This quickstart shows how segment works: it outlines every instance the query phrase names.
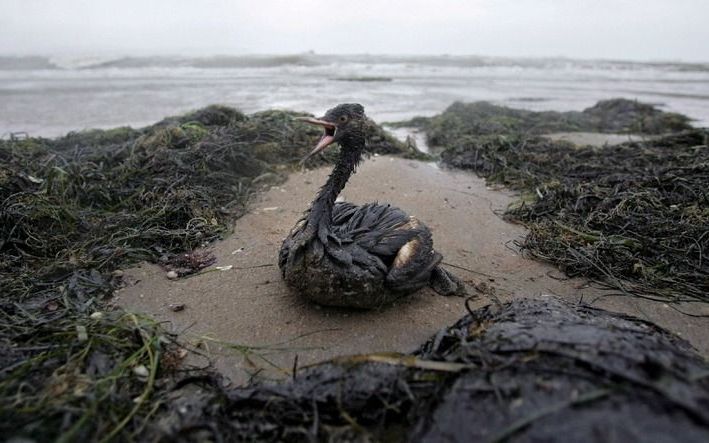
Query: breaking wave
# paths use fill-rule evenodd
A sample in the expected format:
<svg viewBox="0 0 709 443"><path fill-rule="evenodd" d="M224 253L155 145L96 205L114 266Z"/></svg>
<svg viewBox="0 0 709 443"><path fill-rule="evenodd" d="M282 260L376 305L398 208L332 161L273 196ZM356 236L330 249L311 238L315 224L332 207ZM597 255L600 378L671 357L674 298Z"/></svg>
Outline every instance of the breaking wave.
<svg viewBox="0 0 709 443"><path fill-rule="evenodd" d="M222 55L199 57L169 56L134 56L112 57L91 56L73 57L15 56L0 56L0 70L102 69L106 68L119 69L187 67L208 69L213 68L270 68L284 66L315 66L350 63L376 65L385 64L470 68L483 67L514 67L534 69L606 69L634 71L647 69L680 72L709 72L709 63L655 62L641 62L610 60L583 60L567 58L521 58L447 55L413 56L383 55L329 55L306 53L291 55Z"/></svg>

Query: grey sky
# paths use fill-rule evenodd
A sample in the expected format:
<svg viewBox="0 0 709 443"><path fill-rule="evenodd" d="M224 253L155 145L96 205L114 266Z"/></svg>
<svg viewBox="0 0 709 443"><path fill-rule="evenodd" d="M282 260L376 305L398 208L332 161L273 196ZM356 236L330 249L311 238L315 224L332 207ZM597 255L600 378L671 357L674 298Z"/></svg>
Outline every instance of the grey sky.
<svg viewBox="0 0 709 443"><path fill-rule="evenodd" d="M313 50L319 53L460 54L515 56L556 56L650 60L709 61L709 0L418 0L398 1L376 0L255 0L0 0L0 54L90 55L111 54L171 54L202 55L245 53L292 53Z"/></svg>

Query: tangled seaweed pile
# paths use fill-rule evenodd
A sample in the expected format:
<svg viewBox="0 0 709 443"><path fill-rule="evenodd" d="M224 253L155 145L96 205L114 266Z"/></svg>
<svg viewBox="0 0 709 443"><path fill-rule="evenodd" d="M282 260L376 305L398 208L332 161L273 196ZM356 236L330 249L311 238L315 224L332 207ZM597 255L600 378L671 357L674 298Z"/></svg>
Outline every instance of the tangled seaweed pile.
<svg viewBox="0 0 709 443"><path fill-rule="evenodd" d="M428 138L446 148L441 154L443 162L451 166L474 171L488 180L525 192L522 203L507 210L508 219L524 222L531 231L520 247L532 256L555 263L569 275L593 277L618 290L639 296L674 301L709 301L709 263L706 259L709 243L709 151L706 132L696 129L616 146L580 147L527 134L511 132L509 128L532 132L555 125L558 117L570 114L520 112L527 116L525 122L502 128L489 124L490 120L506 117L510 109L497 116L492 108L488 119L474 124L470 119L479 115L480 104L453 106L441 115L431 119ZM638 105L641 115L654 116L652 120L645 119L645 127L657 131L672 131L684 126L675 124L678 118L658 111L646 112L647 105ZM593 112L599 122L610 121L615 114L602 114L611 102L601 102L582 114ZM602 130L615 130L612 124L596 127ZM630 101L613 101L625 109Z"/></svg>
<svg viewBox="0 0 709 443"><path fill-rule="evenodd" d="M482 309L435 336L414 356L378 355L347 358L301 372L293 382L225 392L214 375L201 370L173 378L186 351L154 321L110 308L102 301L122 282L119 267L148 258L186 273L211 262L207 255L191 252L227 231L254 191L281 180L314 143L321 131L292 120L292 113L272 111L248 115L215 105L186 116L169 118L148 128L80 132L56 140L36 139L0 141L0 369L0 435L64 441L152 440L159 441L240 439L281 440L367 439L402 440L586 440L595 435L600 442L619 435L638 440L661 436L668 441L706 441L709 437L707 367L683 342L653 326L600 311L553 302L518 301L503 307ZM705 299L707 292L708 166L706 133L692 131L649 142L596 149L496 133L542 131L536 114L504 110L506 118L468 119L468 105L453 105L444 117L422 120L432 141L448 148L442 157L449 164L477 171L492 180L529 191L535 200L513 209L509 215L529 224L532 231L524 246L532 253L565 266L568 272L602 277L624 290L677 299ZM687 119L626 101L610 101L547 126L559 130L616 130L659 132L686 128ZM372 123L370 151L414 155ZM619 108L635 117L608 117Z"/></svg>
<svg viewBox="0 0 709 443"><path fill-rule="evenodd" d="M682 341L658 327L639 320L588 307L574 306L551 299L540 301L522 299L497 307L488 306L472 313L430 339L413 355L382 354L347 357L300 372L294 381L223 392L205 380L194 381L202 389L202 402L181 413L178 402L166 409L149 432L170 441L453 441L578 442L635 441L700 442L709 439L709 414L705 405L709 402L709 366Z"/></svg>
<svg viewBox="0 0 709 443"><path fill-rule="evenodd" d="M529 192L525 202L508 210L506 217L525 223L531 231L520 246L532 256L553 262L570 276L592 276L623 292L645 297L675 301L709 301L709 263L706 259L709 243L709 152L705 132L695 130L648 141L601 148L575 146L562 142L552 142L543 138L503 137L480 138L467 144L449 148L442 155L444 162L452 166L473 170L492 181Z"/></svg>
<svg viewBox="0 0 709 443"><path fill-rule="evenodd" d="M396 123L395 126L414 126L425 130L430 147L445 147L452 146L472 135L476 136L499 134L546 134L555 132L576 131L641 134L660 134L691 129L690 118L680 114L664 112L651 105L625 99L612 99L599 102L595 105L582 111L559 112L553 111L538 112L504 107L485 102L477 102L469 103L455 102L442 113L432 117L418 117L409 121Z"/></svg>
<svg viewBox="0 0 709 443"><path fill-rule="evenodd" d="M222 235L244 208L253 191L277 181L302 158L322 133L308 125L294 121L292 112L268 111L247 116L231 108L212 106L184 116L171 118L144 129L123 128L73 133L55 140L36 138L0 142L0 304L0 435L31 435L42 440L105 439L118 436L128 440L138 434L159 406L166 381L160 377L172 368L181 352L155 322L109 309L100 302L120 284L119 267L145 259L184 266L184 254ZM373 153L406 153L406 148L372 123L369 148ZM192 267L209 264L209 257L195 253Z"/></svg>

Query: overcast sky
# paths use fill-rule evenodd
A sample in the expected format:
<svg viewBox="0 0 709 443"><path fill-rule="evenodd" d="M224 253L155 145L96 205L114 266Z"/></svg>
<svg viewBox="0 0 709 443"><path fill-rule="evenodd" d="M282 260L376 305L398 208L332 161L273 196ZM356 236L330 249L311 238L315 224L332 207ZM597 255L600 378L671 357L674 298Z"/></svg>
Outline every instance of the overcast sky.
<svg viewBox="0 0 709 443"><path fill-rule="evenodd" d="M320 53L453 54L520 56L556 56L645 60L709 61L709 0L320 0L0 0L0 54L88 55L161 54L187 55L293 53L313 50Z"/></svg>

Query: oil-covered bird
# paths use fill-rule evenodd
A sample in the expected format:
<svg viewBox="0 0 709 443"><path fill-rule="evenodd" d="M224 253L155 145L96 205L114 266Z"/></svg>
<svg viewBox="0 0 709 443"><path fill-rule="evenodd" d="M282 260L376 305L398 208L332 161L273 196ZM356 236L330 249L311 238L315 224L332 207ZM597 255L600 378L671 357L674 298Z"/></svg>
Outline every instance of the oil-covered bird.
<svg viewBox="0 0 709 443"><path fill-rule="evenodd" d="M364 308L375 308L430 285L438 293L444 295L461 295L465 293L464 284L440 266L442 256L434 250L431 232L423 223L399 209L388 204L370 203L361 206L335 201L360 162L365 148L367 119L361 104L341 104L326 112L322 118L300 118L305 122L321 126L324 130L323 136L304 161L336 142L341 147L338 161L309 208L284 240L279 255L279 266L286 283L314 302L325 305Z"/></svg>

